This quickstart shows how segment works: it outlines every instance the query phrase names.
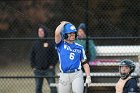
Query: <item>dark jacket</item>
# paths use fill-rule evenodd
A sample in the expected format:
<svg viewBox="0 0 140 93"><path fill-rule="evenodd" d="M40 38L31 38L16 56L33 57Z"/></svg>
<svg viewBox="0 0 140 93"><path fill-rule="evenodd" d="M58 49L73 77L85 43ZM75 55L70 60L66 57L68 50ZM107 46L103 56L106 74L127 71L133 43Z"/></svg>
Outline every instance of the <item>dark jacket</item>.
<svg viewBox="0 0 140 93"><path fill-rule="evenodd" d="M36 41L33 46L31 52L30 58L31 62L31 66L32 68L36 68L39 69L44 70L48 69L50 65L54 65L53 66L57 63L57 55L55 49L55 45L54 41L45 39L40 39ZM44 43L46 43L47 41L48 45L47 47L44 47ZM46 30L47 31L44 27L43 29L45 29L45 34L47 34ZM44 36L47 37L47 35Z"/></svg>
<svg viewBox="0 0 140 93"><path fill-rule="evenodd" d="M132 78L128 80L125 85L123 89L123 93L139 93L138 90L139 92L139 87L138 87L136 78Z"/></svg>

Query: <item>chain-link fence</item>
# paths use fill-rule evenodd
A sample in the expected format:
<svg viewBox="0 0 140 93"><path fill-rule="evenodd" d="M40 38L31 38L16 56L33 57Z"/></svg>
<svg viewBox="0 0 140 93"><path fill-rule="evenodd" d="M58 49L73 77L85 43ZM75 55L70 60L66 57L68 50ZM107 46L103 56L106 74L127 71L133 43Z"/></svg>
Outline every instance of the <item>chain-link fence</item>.
<svg viewBox="0 0 140 93"><path fill-rule="evenodd" d="M61 21L65 20L73 23L77 28L81 21L85 23L87 27L87 31L86 33L89 38L88 39L94 40L95 46L106 45L139 45L140 41L139 42L140 36L139 38L140 32L140 1L138 0L80 0L18 0L6 1L2 0L4 1L0 1L0 14L1 12L0 19L0 58L0 83L0 93L35 93L35 85L34 78L26 78L24 77L34 76L33 71L30 64L30 55L31 49L35 40L37 40L37 35L36 31L38 24L42 24L46 26L48 30L48 39L54 40L54 32L56 28L60 23ZM43 93L49 93L49 89L46 84L43 88ZM131 58L137 61L136 57L125 56L124 58ZM6 77L20 76L24 78L6 78ZM112 58L122 59L122 57L117 57ZM101 57L106 58L111 59L112 57ZM115 93L113 92L107 92L110 93ZM101 58L100 56L96 58ZM60 72L58 69L56 71ZM127 50L130 51L132 50ZM100 91L96 92L97 93Z"/></svg>

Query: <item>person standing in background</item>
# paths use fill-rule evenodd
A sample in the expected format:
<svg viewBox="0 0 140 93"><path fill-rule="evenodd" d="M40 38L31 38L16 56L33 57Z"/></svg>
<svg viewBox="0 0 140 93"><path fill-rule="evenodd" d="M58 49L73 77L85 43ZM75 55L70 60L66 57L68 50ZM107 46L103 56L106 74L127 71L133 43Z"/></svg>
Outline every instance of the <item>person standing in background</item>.
<svg viewBox="0 0 140 93"><path fill-rule="evenodd" d="M86 25L84 23L80 23L80 24L77 29L78 31L77 35L78 33L78 38L75 42L83 46L86 51L87 51L86 48L86 40L85 41L86 38ZM89 58L89 62L93 62L96 56L96 52L95 45L93 40L88 40L88 46ZM84 37L85 39L83 39Z"/></svg>
<svg viewBox="0 0 140 93"><path fill-rule="evenodd" d="M42 78L42 77L51 76L55 76L55 63L56 65L58 58L57 60L57 55L55 49L55 45L54 41L53 41L46 39L47 37L47 28L45 26L41 25L39 25L39 27L37 29L37 34L39 38L34 44L32 48L30 58L31 62L31 66L34 72L35 77L36 76L40 76L41 78L35 78L36 89L35 90L36 92L34 93L42 93L42 87L44 78ZM46 78L46 79L48 82L48 84L53 83L55 82L55 78ZM54 87L50 88L51 93L57 93L56 89L57 88Z"/></svg>

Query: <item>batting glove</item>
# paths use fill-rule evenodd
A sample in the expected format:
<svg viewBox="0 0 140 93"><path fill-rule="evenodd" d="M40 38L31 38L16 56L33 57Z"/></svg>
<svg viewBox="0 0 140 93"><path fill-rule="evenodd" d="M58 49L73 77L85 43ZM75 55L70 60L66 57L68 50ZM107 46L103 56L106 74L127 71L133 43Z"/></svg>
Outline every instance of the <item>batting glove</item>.
<svg viewBox="0 0 140 93"><path fill-rule="evenodd" d="M88 87L91 83L91 76L87 76L86 78L86 82L88 85Z"/></svg>

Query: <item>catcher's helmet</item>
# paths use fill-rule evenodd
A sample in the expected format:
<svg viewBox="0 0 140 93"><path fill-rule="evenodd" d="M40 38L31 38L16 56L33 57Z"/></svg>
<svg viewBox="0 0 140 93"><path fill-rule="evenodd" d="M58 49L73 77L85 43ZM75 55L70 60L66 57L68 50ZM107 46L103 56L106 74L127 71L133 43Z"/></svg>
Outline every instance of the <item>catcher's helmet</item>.
<svg viewBox="0 0 140 93"><path fill-rule="evenodd" d="M128 66L130 68L130 72L128 73L122 73L120 71L121 76L122 79L126 79L133 71L134 73L135 67L135 65L132 60L124 59L126 60L122 60L120 63L119 68L119 72L121 68L121 66Z"/></svg>
<svg viewBox="0 0 140 93"><path fill-rule="evenodd" d="M65 23L63 30L61 34L62 34L62 38L65 39L69 38L68 37L67 33L68 34L74 32L76 37L77 37L77 31L74 25L70 23L66 24Z"/></svg>

